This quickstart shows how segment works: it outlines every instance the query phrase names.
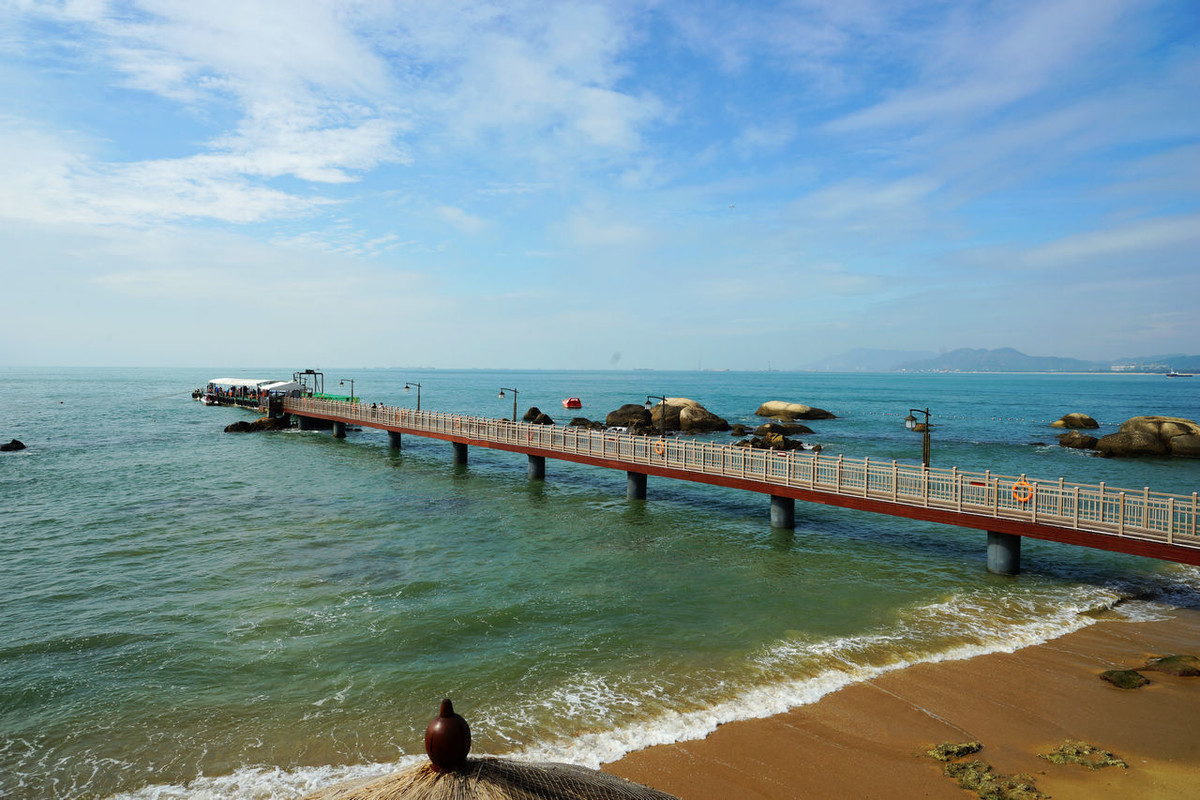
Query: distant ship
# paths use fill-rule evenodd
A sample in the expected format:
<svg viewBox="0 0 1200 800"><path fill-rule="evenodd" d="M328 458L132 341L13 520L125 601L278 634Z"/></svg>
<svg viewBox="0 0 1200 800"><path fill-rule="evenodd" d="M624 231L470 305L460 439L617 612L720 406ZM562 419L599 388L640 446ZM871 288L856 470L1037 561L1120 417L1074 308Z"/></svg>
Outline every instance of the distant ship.
<svg viewBox="0 0 1200 800"><path fill-rule="evenodd" d="M1171 378L1183 378L1192 377L1192 374L1188 373L1183 373L1172 370L1166 374L1166 377Z"/></svg>

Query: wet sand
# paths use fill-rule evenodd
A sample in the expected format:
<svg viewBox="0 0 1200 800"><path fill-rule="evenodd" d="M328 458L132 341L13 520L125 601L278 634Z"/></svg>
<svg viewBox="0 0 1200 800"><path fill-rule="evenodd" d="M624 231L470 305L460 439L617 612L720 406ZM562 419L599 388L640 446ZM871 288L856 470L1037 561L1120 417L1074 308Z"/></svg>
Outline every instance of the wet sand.
<svg viewBox="0 0 1200 800"><path fill-rule="evenodd" d="M1041 793L1059 800L1200 796L1200 679L1143 672L1153 683L1137 690L1119 690L1098 678L1105 669L1141 668L1148 658L1174 654L1200 655L1200 610L1178 610L1172 620L1136 623L1107 620L1040 646L960 661L918 665L843 689L778 717L726 724L703 740L648 748L605 766L605 770L690 800L833 798L943 798L957 800L970 796L925 751L936 743L979 741L985 746L979 753L961 760L985 760L999 773L1029 775ZM1130 766L1090 770L1077 764L1057 765L1038 757L1069 740L1079 740L1115 753Z"/></svg>

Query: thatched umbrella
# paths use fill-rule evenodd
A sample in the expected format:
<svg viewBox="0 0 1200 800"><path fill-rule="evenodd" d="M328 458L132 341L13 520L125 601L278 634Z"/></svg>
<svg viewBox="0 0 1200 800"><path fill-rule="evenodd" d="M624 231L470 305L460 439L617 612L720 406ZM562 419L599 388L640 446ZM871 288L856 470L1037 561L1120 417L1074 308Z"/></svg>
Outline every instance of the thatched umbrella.
<svg viewBox="0 0 1200 800"><path fill-rule="evenodd" d="M451 700L442 701L438 716L431 721L426 731L425 746L431 761L381 778L345 783L308 795L304 800L679 800L675 796L602 772L570 764L522 762L492 757L468 758L470 743L469 727L462 717L454 713Z"/></svg>

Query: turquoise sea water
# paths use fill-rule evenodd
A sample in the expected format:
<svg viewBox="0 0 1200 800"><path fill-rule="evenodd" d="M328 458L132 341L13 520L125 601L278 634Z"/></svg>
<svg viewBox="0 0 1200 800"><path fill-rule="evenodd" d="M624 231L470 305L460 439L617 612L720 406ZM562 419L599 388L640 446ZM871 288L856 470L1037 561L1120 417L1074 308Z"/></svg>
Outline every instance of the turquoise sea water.
<svg viewBox="0 0 1200 800"><path fill-rule="evenodd" d="M189 392L215 376L290 377L288 369L9 369L0 388L0 440L21 439L30 449L0 455L0 798L285 798L348 777L383 773L422 754L422 731L444 695L471 721L475 752L567 760L594 766L648 744L702 736L722 721L771 714L907 663L1015 649L1102 620L1137 619L1200 603L1200 571L1187 567L1027 540L1019 579L988 575L983 532L798 503L795 532L770 529L766 496L650 478L648 501L627 501L622 473L549 460L545 482L528 481L524 456L477 448L466 467L453 465L449 443L406 436L402 452L390 452L381 431L225 434L224 426L254 413L196 404ZM839 419L809 423L826 454L919 461L921 440L901 423L911 407L931 408L934 465L1188 494L1200 488L1200 461L1105 460L1057 447L1049 422L1070 411L1090 413L1109 432L1128 417L1149 412L1200 419L1200 382L1151 376L848 375L798 373L550 372L327 369L327 388L350 376L363 400L414 406L404 382L422 382L422 409L491 416L511 415L511 397L497 399L500 387L517 387L519 412L534 404L562 422L577 414L595 418L648 394L691 397L732 422L758 423L752 412L767 399L829 408ZM559 401L570 394L584 398L583 410L565 413Z"/></svg>

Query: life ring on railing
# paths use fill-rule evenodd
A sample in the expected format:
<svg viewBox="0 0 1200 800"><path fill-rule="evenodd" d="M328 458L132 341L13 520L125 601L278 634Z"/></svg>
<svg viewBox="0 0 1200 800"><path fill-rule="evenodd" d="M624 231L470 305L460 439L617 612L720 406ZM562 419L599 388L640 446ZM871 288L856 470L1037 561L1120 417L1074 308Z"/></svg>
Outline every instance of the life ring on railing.
<svg viewBox="0 0 1200 800"><path fill-rule="evenodd" d="M535 431L532 428L527 431L527 441L532 441L535 435Z"/></svg>
<svg viewBox="0 0 1200 800"><path fill-rule="evenodd" d="M460 417L454 417L454 429L461 429L462 424Z"/></svg>
<svg viewBox="0 0 1200 800"><path fill-rule="evenodd" d="M1033 486L1023 478L1013 484L1012 491L1012 495L1014 499L1021 503L1025 503L1030 501L1034 494Z"/></svg>
<svg viewBox="0 0 1200 800"><path fill-rule="evenodd" d="M654 450L656 454L661 455L665 454L666 450L666 446L665 441L660 439L661 440L656 441L654 446Z"/></svg>

